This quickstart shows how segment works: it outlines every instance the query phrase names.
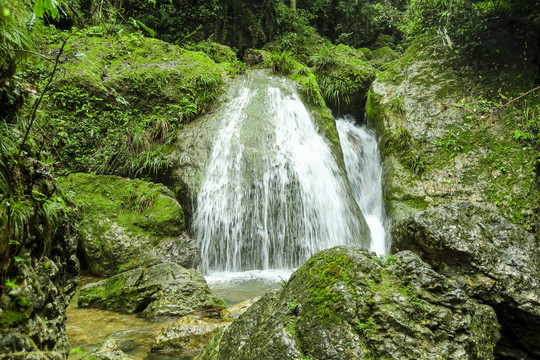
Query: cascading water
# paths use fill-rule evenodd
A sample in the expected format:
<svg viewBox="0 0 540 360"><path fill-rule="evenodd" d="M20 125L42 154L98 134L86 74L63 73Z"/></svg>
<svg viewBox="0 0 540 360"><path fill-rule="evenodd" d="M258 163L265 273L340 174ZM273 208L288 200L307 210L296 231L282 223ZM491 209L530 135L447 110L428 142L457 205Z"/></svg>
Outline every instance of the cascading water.
<svg viewBox="0 0 540 360"><path fill-rule="evenodd" d="M382 169L377 141L373 131L364 126L356 126L353 118L345 117L336 121L342 147L344 159L350 184L356 201L365 217L371 233L370 249L378 254L386 254L389 248L385 223L383 195L382 182Z"/></svg>
<svg viewBox="0 0 540 360"><path fill-rule="evenodd" d="M223 119L199 193L193 224L194 234L201 248L202 270L206 273L220 271L243 271L257 269L291 269L299 266L317 251L337 245L353 245L368 246L369 237L364 220L355 202L343 171L339 168L328 145L317 132L309 113L290 84L283 79L271 77L263 72L252 72L240 87L234 99L221 109L217 115Z"/></svg>

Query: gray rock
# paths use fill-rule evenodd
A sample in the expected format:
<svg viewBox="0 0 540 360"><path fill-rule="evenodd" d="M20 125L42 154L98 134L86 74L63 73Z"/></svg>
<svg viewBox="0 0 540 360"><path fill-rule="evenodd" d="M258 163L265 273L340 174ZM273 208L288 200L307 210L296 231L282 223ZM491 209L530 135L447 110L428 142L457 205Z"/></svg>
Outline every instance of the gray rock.
<svg viewBox="0 0 540 360"><path fill-rule="evenodd" d="M288 359L313 358L319 359L493 359L493 349L499 337L496 315L491 307L475 302L443 276L435 272L416 255L408 251L382 259L375 257L373 253L351 247L338 247L317 253L293 274L285 287L265 295L226 329L212 340L200 356L200 360L215 359Z"/></svg>
<svg viewBox="0 0 540 360"><path fill-rule="evenodd" d="M225 321L233 321L239 317L253 305L254 303L260 299L260 297L255 297L257 298L248 299L241 302L225 309L221 311L221 318Z"/></svg>
<svg viewBox="0 0 540 360"><path fill-rule="evenodd" d="M106 339L100 346L97 350L89 354L82 357L82 360L141 360L140 358L127 355L120 349L114 339Z"/></svg>
<svg viewBox="0 0 540 360"><path fill-rule="evenodd" d="M160 350L183 349L183 350L198 349L204 348L221 327L227 326L230 322L224 322L216 319L206 318L199 316L189 315L181 318L161 331L159 335L154 340L152 346L152 351Z"/></svg>
<svg viewBox="0 0 540 360"><path fill-rule="evenodd" d="M468 202L459 202L416 213L393 228L393 251L411 250L420 256L437 271L445 275L462 288L468 295L492 306L495 310L501 326L501 341L497 348L499 355L522 358L520 354L526 354L527 358L540 358L540 343L537 338L540 331L540 256L537 243L533 235L508 222L505 218L498 215L496 209L478 206Z"/></svg>
<svg viewBox="0 0 540 360"><path fill-rule="evenodd" d="M78 307L94 307L128 313L140 313L144 317L171 316L183 316L196 313L200 313L212 317L219 317L219 313L224 307L224 301L215 296L209 289L203 276L196 269L186 269L174 263L157 264L150 267L131 270L101 281L87 285L80 290L78 302Z"/></svg>
<svg viewBox="0 0 540 360"><path fill-rule="evenodd" d="M388 214L394 223L410 216L415 212L454 202L467 200L483 204L497 204L506 217L523 226L526 230L540 234L540 191L534 171L537 155L525 142L517 142L512 136L521 118L512 111L498 111L483 119L495 109L496 96L491 97L486 94L498 88L502 81L510 87L528 89L531 80L524 80L537 75L523 70L523 77L515 77L504 69L495 67L481 76L471 67L455 64L452 57L441 48L440 38L426 35L417 37L412 41L403 56L384 66L384 70L373 82L366 107L369 125L377 129L380 138L384 172L383 184Z"/></svg>

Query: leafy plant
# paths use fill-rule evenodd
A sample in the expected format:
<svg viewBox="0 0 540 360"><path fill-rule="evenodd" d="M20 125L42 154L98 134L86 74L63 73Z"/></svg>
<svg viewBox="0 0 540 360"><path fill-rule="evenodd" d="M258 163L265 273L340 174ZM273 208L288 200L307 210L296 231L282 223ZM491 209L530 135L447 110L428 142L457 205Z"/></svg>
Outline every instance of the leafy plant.
<svg viewBox="0 0 540 360"><path fill-rule="evenodd" d="M295 66L295 62L290 51L284 51L280 53L275 52L271 54L270 61L270 65L273 71L273 72L284 75L289 75L293 73Z"/></svg>

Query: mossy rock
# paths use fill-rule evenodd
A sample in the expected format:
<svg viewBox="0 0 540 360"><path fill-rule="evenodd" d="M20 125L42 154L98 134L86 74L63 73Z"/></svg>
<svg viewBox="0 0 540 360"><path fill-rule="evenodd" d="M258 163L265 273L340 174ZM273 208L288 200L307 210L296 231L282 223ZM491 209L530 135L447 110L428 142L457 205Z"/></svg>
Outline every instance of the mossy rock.
<svg viewBox="0 0 540 360"><path fill-rule="evenodd" d="M370 61L376 67L392 61L399 57L399 54L394 51L391 47L387 46L382 47L372 51L372 57Z"/></svg>
<svg viewBox="0 0 540 360"><path fill-rule="evenodd" d="M78 307L93 307L127 313L138 313L142 316L152 318L160 316L184 316L200 312L204 312L208 317L218 317L221 310L225 308L223 300L214 295L208 287L204 278L196 269L186 269L174 263L164 263L145 268L139 268L122 273L96 283L88 284L80 290L78 301Z"/></svg>
<svg viewBox="0 0 540 360"><path fill-rule="evenodd" d="M182 127L197 116L210 110L214 101L221 93L227 79L243 71L243 64L238 61L232 50L224 46L209 42L191 46L191 50L135 34L125 34L117 36L90 36L84 34L73 36L66 45L61 57L63 74L53 83L51 96L45 100L43 108L44 116L50 119L47 132L56 134L52 151L64 167L79 171L106 173L132 177L147 177L163 181L171 165L163 159L171 151L167 143ZM60 45L52 45L47 51L56 53ZM42 71L36 64L36 72Z"/></svg>
<svg viewBox="0 0 540 360"><path fill-rule="evenodd" d="M379 34L375 42L372 47L372 48L377 49L384 48L382 47L387 47L394 48L395 46L395 41L393 36L380 33L382 34Z"/></svg>
<svg viewBox="0 0 540 360"><path fill-rule="evenodd" d="M389 257L377 258L374 253L350 247L336 247L316 254L294 273L283 288L265 295L209 344L199 359L293 359L306 358L329 359L395 359L414 358L418 359L463 357L469 359L494 359L493 350L499 338L497 318L492 308L476 302L462 293L461 289L434 271L417 256L410 252L403 252Z"/></svg>
<svg viewBox="0 0 540 360"><path fill-rule="evenodd" d="M486 63L473 69L468 59L448 49L441 48L436 36L424 35L413 40L403 56L385 65L371 87L367 104L368 122L379 132L385 172L384 184L388 214L397 222L417 211L457 201L468 200L481 204L495 204L503 216L532 232L540 235L540 191L536 173L537 155L531 142L514 138L524 110L518 107L500 107L505 101L499 93L501 81L505 82L508 93L519 94L528 90L535 75L534 64L526 61L522 67L517 63L524 51L501 51L500 59L493 58L485 59Z"/></svg>
<svg viewBox="0 0 540 360"><path fill-rule="evenodd" d="M98 275L109 276L122 271L163 261L175 261L187 266L193 266L193 260L198 256L190 250L194 247L193 242L182 233L185 228L185 221L182 208L176 200L173 193L165 186L136 179L128 179L110 175L96 175L76 173L59 179L60 186L67 195L71 197L79 209L80 219L79 227L81 236L80 246L89 270ZM164 257L163 248L176 255ZM182 254L178 249L184 248L187 254Z"/></svg>

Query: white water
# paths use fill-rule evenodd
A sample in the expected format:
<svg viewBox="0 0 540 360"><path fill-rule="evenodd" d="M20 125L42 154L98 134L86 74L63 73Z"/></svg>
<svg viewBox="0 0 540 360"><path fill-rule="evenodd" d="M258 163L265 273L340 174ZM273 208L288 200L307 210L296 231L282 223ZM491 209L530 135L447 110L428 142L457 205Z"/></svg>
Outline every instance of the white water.
<svg viewBox="0 0 540 360"><path fill-rule="evenodd" d="M261 72L253 72L233 95L234 99L222 108L218 114L223 120L199 193L193 224L194 234L201 248L202 272L207 273L296 268L318 251L338 245L353 245L368 246L368 237L362 236L365 225L352 196L345 176L337 165L328 145L318 134L309 113L292 87L282 79L269 77Z"/></svg>
<svg viewBox="0 0 540 360"><path fill-rule="evenodd" d="M387 254L388 250L387 233L385 227L385 221L382 182L382 169L377 141L373 131L364 126L357 126L351 118L345 117L336 121L342 147L344 159L347 170L349 181L356 200L364 215L371 232L371 237L370 250L374 251L378 254Z"/></svg>

